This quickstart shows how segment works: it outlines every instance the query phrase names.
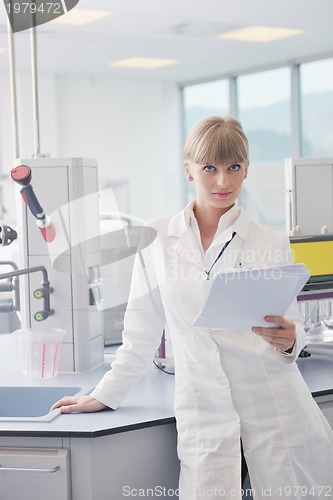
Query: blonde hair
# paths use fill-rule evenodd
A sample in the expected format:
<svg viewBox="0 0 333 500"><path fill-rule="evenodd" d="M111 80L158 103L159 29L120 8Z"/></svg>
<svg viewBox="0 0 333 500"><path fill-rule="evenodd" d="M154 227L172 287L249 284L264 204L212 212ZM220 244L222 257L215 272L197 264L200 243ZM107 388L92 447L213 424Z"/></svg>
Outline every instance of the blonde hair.
<svg viewBox="0 0 333 500"><path fill-rule="evenodd" d="M185 143L184 150L184 160L193 162L200 165L212 163L211 164L219 165L236 162L249 162L248 142L241 125L239 121L231 117L209 116L197 122L188 133Z"/></svg>

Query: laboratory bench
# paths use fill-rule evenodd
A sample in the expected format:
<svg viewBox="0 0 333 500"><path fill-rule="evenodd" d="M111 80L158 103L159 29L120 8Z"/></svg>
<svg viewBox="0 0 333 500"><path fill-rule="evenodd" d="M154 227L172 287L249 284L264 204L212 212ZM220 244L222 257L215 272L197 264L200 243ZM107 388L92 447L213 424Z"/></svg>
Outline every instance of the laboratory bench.
<svg viewBox="0 0 333 500"><path fill-rule="evenodd" d="M70 500L120 500L127 496L148 496L148 490L156 490L156 498L166 492L165 497L177 498L179 464L176 453L176 429L173 409L174 387L174 377L164 373L152 365L151 369L132 389L117 411L108 410L94 413L64 415L55 410L52 420L34 419L0 419L0 475L2 500L51 500L55 499ZM108 369L115 354L113 349L108 349L103 365L87 373L60 374L54 379L41 380L29 378L27 374L22 373L12 358L10 334L2 334L0 338L0 390L4 387L81 387L84 393L89 393ZM298 360L298 366L312 393L325 415L333 427L333 348L332 344L324 346L309 346L312 356Z"/></svg>
<svg viewBox="0 0 333 500"><path fill-rule="evenodd" d="M173 377L162 372L152 365L152 369L134 386L117 411L108 410L97 413L75 413L68 415L62 415L58 409L51 413L55 415L49 420L43 417L2 418L0 413L0 436L44 436L85 437L90 438L132 430L145 427L150 427L174 422L173 406L174 384ZM44 379L33 378L22 372L8 354L11 350L10 336L0 334L0 390L5 387L26 387L27 389L35 387L52 388L64 388L63 393L67 394L66 387L82 389L81 394L89 394L94 388L105 372L110 369L110 365L115 355L115 350L108 349L104 364L88 372L63 374L59 374L53 379ZM29 400L23 400L22 405L28 404ZM0 405L6 405L3 400Z"/></svg>
<svg viewBox="0 0 333 500"><path fill-rule="evenodd" d="M143 492L155 488L158 496L168 489L168 498L177 498L179 464L176 452L176 430L173 410L174 378L162 372L152 365L152 369L135 385L117 411L107 410L96 413L72 414L63 415L56 409L51 420L43 417L0 418L0 470L1 500L65 500L120 500L127 496L138 496L139 491ZM54 379L37 380L22 372L15 362L10 334L1 334L0 339L0 395L2 389L24 387L28 390L36 387L63 388L66 396L66 388L82 388L82 393L89 393L109 368L114 355L114 348L106 354L104 364L89 372L81 373L60 374ZM2 399L0 407L4 408L7 402ZM22 400L22 405L27 405L30 401Z"/></svg>

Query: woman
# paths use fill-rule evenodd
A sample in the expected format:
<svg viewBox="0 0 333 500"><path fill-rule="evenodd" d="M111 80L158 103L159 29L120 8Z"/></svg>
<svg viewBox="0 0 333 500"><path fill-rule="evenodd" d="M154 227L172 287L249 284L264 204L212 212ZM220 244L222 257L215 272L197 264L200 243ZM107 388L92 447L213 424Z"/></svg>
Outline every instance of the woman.
<svg viewBox="0 0 333 500"><path fill-rule="evenodd" d="M177 215L152 222L150 226L156 230L157 236L151 246L143 244L134 269L132 286L124 323L123 346L117 351L117 359L90 396L63 399L54 405L64 413L75 411L98 411L108 407L116 409L134 382L149 368L159 343L162 330L167 326L172 341L176 375L175 411L178 433L178 453L181 463L180 500L194 500L220 497L241 500L241 442L248 467L254 498L320 498L333 491L330 470L333 459L333 433L313 399L297 368L295 361L304 344L305 336L295 304L291 306L285 317L266 316L267 328L253 326L249 331L232 331L197 328L192 325L201 308L207 279L234 267L265 267L292 263L288 237L269 230L251 221L236 202L249 169L248 144L240 123L233 118L209 117L197 123L188 134L184 151L186 176L196 187L196 199Z"/></svg>

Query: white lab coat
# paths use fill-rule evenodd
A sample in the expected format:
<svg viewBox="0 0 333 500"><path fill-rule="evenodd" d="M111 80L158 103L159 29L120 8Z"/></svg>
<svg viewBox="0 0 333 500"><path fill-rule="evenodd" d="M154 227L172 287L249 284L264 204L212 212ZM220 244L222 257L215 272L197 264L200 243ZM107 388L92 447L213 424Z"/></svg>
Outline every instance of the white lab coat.
<svg viewBox="0 0 333 500"><path fill-rule="evenodd" d="M241 500L240 483L240 440L241 436L255 500L289 498L297 499L331 498L333 494L332 468L333 460L333 433L313 399L294 361L304 345L305 333L300 323L296 304L292 305L286 316L297 323L297 340L292 353L288 355L279 352L251 331L233 331L211 330L193 327L193 322L201 307L204 293L207 263L193 230L189 225L187 209L173 217L155 221L151 225L157 232L157 237L152 244L142 250L137 257L125 321L122 347L118 349L117 359L92 394L95 398L114 409L119 405L134 382L148 370L159 344L162 330L166 325L171 338L175 362L175 411L178 433L178 454L181 462L180 489L180 500L192 500L222 498ZM236 219L232 225L218 234L209 250L213 260L234 230L237 234L212 270L211 276L241 264L246 267L262 267L290 263L291 259L288 237L270 230L249 220L244 211L235 207Z"/></svg>

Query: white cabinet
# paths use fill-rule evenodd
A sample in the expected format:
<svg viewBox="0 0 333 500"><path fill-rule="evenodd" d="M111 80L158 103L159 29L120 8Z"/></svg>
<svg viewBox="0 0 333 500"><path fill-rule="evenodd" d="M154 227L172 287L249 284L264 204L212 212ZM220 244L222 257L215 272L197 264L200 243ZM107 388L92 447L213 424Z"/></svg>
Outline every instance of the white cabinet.
<svg viewBox="0 0 333 500"><path fill-rule="evenodd" d="M0 500L120 500L127 497L131 498L145 495L151 498L178 498L179 461L176 454L177 434L175 423L162 423L156 426L134 429L129 428L123 432L93 437L28 437L0 436Z"/></svg>
<svg viewBox="0 0 333 500"><path fill-rule="evenodd" d="M326 226L329 233L333 233L333 158L289 158L285 160L285 173L287 196L286 216L287 218L287 233L299 225L302 235L317 235L321 233L321 229Z"/></svg>
<svg viewBox="0 0 333 500"><path fill-rule="evenodd" d="M92 438L70 438L72 473L72 500L120 500L124 498L148 497L153 498L178 498L179 461L176 454L177 434L175 424L171 423Z"/></svg>
<svg viewBox="0 0 333 500"><path fill-rule="evenodd" d="M4 447L0 446L0 470L1 500L71 500L70 475L69 453L68 449L44 448L27 448Z"/></svg>

